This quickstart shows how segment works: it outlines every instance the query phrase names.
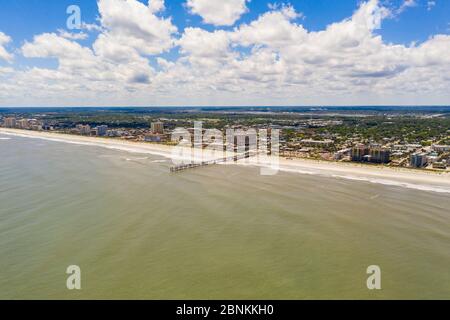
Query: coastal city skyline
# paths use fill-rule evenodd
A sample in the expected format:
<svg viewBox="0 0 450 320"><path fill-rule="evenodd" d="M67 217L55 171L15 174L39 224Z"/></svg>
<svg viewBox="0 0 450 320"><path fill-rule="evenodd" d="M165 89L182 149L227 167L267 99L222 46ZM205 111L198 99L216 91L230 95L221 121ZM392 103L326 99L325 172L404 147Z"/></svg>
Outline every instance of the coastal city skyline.
<svg viewBox="0 0 450 320"><path fill-rule="evenodd" d="M220 161L254 158L258 155L273 153L289 160L300 159L316 160L339 163L355 163L385 166L392 168L426 169L431 172L446 172L450 167L450 125L448 117L450 107L389 107L279 108L275 107L243 108L181 108L169 109L161 108L92 108L56 108L0 109L0 128L31 131L105 138L139 143L172 146L181 145L201 151L201 157L190 157L181 164L188 165L215 164ZM214 155L208 155L210 150L215 150ZM171 171L177 171L175 166Z"/></svg>
<svg viewBox="0 0 450 320"><path fill-rule="evenodd" d="M446 13L450 10L449 1L405 0L294 1L275 3L271 1L226 0L215 2L203 0L149 0L97 0L57 1L42 7L40 2L19 0L3 3L0 18L0 106L163 106L352 105L450 105L449 84L450 62L448 56L450 22Z"/></svg>

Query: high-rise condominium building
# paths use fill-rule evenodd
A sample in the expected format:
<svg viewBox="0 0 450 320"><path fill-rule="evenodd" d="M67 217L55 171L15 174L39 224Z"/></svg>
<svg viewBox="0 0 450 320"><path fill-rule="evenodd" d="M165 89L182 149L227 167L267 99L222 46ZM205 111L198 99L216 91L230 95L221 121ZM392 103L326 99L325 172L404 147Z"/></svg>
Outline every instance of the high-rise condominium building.
<svg viewBox="0 0 450 320"><path fill-rule="evenodd" d="M161 122L152 122L151 125L151 130L153 134L163 134L164 132L164 124Z"/></svg>
<svg viewBox="0 0 450 320"><path fill-rule="evenodd" d="M106 136L108 128L108 126L106 125L101 125L97 127L97 135L100 136Z"/></svg>
<svg viewBox="0 0 450 320"><path fill-rule="evenodd" d="M427 163L427 154L425 153L416 153L412 155L411 154L410 163L411 167L419 168L424 167Z"/></svg>
<svg viewBox="0 0 450 320"><path fill-rule="evenodd" d="M15 128L16 126L16 119L14 118L4 118L4 126L8 128Z"/></svg>

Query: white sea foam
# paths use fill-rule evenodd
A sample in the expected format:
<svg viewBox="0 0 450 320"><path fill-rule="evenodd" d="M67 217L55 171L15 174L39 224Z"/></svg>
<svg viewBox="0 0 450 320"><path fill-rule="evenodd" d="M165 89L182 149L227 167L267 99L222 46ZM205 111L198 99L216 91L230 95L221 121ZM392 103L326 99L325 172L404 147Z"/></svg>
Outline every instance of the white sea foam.
<svg viewBox="0 0 450 320"><path fill-rule="evenodd" d="M124 160L129 161L137 161L150 159L147 157L139 157L137 158L127 158Z"/></svg>
<svg viewBox="0 0 450 320"><path fill-rule="evenodd" d="M391 179L359 176L351 174L337 174L321 169L303 169L298 168L284 167L280 164L279 170L283 172L289 172L306 175L311 175L335 178L349 180L365 182L390 186L399 187L423 191L435 192L440 193L450 193L450 187L432 185L422 184L415 184L407 182L402 181L398 181ZM244 166L247 165L253 165L251 164L243 164ZM258 166L264 166L262 165L255 165Z"/></svg>
<svg viewBox="0 0 450 320"><path fill-rule="evenodd" d="M450 193L450 188L442 187L438 186L428 185L414 184L405 182L397 181L387 179L371 178L350 176L336 175L332 175L335 177L350 180L354 180L368 182L376 184L381 184L390 186L401 187L405 188L418 190L423 191L428 191L442 193Z"/></svg>
<svg viewBox="0 0 450 320"><path fill-rule="evenodd" d="M342 179L373 183L376 184L380 184L390 186L401 187L405 188L418 190L422 191L426 191L442 193L450 193L450 188L442 186L427 185L421 184L416 184L388 179L384 179L378 178L349 175L327 173L321 170L317 171L312 171L296 169L291 169L280 167L280 171L289 172L293 172L301 174L317 175L326 177L330 177Z"/></svg>
<svg viewBox="0 0 450 320"><path fill-rule="evenodd" d="M52 138L44 136L34 136L25 134L9 132L2 132L2 134L34 139L44 140L49 141L56 142L60 142L77 145L90 146L100 147L109 149L114 150L125 151L130 153L145 154L159 155L165 157L170 157L170 153L149 149L144 147L132 146L121 145L120 143L114 144L114 142L89 142L76 140L72 140L60 138Z"/></svg>

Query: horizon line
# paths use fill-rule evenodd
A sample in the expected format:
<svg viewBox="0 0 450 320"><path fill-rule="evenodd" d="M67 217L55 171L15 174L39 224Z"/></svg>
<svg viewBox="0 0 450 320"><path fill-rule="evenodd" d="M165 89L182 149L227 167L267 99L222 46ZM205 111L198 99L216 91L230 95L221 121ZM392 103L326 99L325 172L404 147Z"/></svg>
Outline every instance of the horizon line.
<svg viewBox="0 0 450 320"><path fill-rule="evenodd" d="M0 106L0 109L41 108L109 108L347 108L370 107L395 107L402 108L406 107L413 108L421 108L425 107L429 108L450 107L450 104L436 105L416 105L390 104L368 105L360 104L362 105L346 105L341 105L178 105L156 106L143 106L123 105L117 106L113 105L85 106Z"/></svg>

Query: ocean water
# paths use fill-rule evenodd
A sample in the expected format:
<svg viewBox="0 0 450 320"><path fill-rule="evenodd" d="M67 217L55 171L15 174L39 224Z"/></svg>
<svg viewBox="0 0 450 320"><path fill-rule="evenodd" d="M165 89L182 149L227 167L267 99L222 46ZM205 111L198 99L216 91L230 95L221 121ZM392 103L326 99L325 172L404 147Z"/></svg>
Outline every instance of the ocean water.
<svg viewBox="0 0 450 320"><path fill-rule="evenodd" d="M170 162L162 156L130 153L98 147L19 137L0 135L0 262L0 299L324 299L450 299L450 194L365 182L280 171L277 176L260 176L258 168L234 166L212 166L173 174L169 172ZM80 265L82 290L69 291L66 287L66 268L70 265ZM382 290L368 290L366 268L371 265L380 265Z"/></svg>

